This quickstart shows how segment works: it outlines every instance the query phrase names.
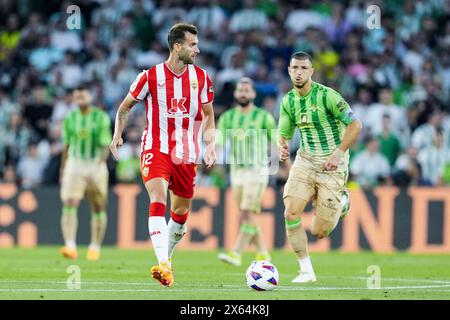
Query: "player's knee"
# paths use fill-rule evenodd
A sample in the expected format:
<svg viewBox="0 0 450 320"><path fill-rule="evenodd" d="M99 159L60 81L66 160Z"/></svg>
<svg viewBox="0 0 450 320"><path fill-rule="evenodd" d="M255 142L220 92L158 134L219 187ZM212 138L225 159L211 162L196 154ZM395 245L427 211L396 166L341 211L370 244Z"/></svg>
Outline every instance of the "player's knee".
<svg viewBox="0 0 450 320"><path fill-rule="evenodd" d="M284 199L285 213L285 218L289 220L291 220L288 218L295 219L300 218L301 213L302 213L305 206L305 200L295 199L291 197L287 197Z"/></svg>
<svg viewBox="0 0 450 320"><path fill-rule="evenodd" d="M73 199L68 199L64 201L64 205L70 207L78 207L79 203L79 200Z"/></svg>
<svg viewBox="0 0 450 320"><path fill-rule="evenodd" d="M177 215L184 215L188 213L189 207L183 206L178 206L180 207L173 208L172 211Z"/></svg>
<svg viewBox="0 0 450 320"><path fill-rule="evenodd" d="M286 208L285 213L284 211L284 216L286 220L291 221L296 220L300 218L300 213L294 212Z"/></svg>
<svg viewBox="0 0 450 320"><path fill-rule="evenodd" d="M311 230L311 234L316 238L318 239L322 239L328 236L328 230L323 228L317 228L313 227Z"/></svg>
<svg viewBox="0 0 450 320"><path fill-rule="evenodd" d="M151 203L158 202L166 205L166 197L165 193L161 191L156 190L154 191L149 192L149 196L150 196Z"/></svg>
<svg viewBox="0 0 450 320"><path fill-rule="evenodd" d="M104 210L105 208L106 207L102 204L93 204L92 207L93 212L100 212Z"/></svg>
<svg viewBox="0 0 450 320"><path fill-rule="evenodd" d="M241 210L241 218L243 222L248 223L252 220L251 212L248 210Z"/></svg>

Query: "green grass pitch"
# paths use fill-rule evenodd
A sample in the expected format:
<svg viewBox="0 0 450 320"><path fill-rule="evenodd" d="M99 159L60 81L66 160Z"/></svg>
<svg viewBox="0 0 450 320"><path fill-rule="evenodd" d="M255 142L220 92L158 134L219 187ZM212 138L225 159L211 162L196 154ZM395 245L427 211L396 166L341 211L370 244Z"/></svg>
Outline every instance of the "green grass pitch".
<svg viewBox="0 0 450 320"><path fill-rule="evenodd" d="M385 254L376 254L368 252L349 254L334 252L312 254L312 259L318 279L317 283L301 284L293 284L289 281L296 276L298 267L293 253L285 251L272 251L273 261L280 273L280 283L273 292L257 292L247 288L245 282L245 270L252 260L253 254L249 252L245 254L242 267L233 267L217 260L218 252L204 251L179 251L174 254L175 285L167 289L161 286L149 276L149 269L156 261L153 250L122 250L110 247L103 248L102 259L97 262L85 261L86 247L79 248L79 260L69 261L59 256L59 248L47 246L34 249L0 249L0 299L173 299L195 299L199 300L212 299L363 299L450 299L450 255L413 255L405 253ZM81 287L78 291L67 289L67 269L71 264L80 267ZM379 266L381 273L381 289L371 289L367 288L368 267L374 265Z"/></svg>

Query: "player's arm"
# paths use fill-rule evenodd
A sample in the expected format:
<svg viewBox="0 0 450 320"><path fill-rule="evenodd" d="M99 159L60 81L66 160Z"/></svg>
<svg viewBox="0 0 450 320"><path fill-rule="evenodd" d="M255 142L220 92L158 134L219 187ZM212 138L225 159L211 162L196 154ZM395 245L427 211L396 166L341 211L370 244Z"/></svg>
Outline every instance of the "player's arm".
<svg viewBox="0 0 450 320"><path fill-rule="evenodd" d="M63 150L61 157L60 171L59 180L61 184L67 157L68 159L69 147L70 123L69 116L68 116L64 119L63 123L62 132L62 138L64 147Z"/></svg>
<svg viewBox="0 0 450 320"><path fill-rule="evenodd" d="M339 163L341 158L345 155L345 153L350 147L357 139L360 133L362 128L362 124L360 120L355 116L352 110L345 100L337 93L332 96L331 106L330 110L335 117L340 121L346 125L346 127L341 143L333 153L324 164L324 169L332 171L337 169Z"/></svg>
<svg viewBox="0 0 450 320"><path fill-rule="evenodd" d="M112 139L111 136L111 129L110 131L111 122L109 117L106 113L102 115L100 122L100 127L101 127L99 139L99 145L101 148L101 153L99 161L101 162L105 162L108 158L109 152L109 145Z"/></svg>
<svg viewBox="0 0 450 320"><path fill-rule="evenodd" d="M207 168L211 167L215 164L216 160L215 141L215 126L214 111L213 107L212 102L210 102L202 105L202 109L205 116L204 136L204 140L206 144L205 158L204 157Z"/></svg>
<svg viewBox="0 0 450 320"><path fill-rule="evenodd" d="M114 132L111 143L110 142L109 148L115 159L117 160L119 159L117 151L117 146L122 146L123 144L122 134L126 124L127 118L128 120L129 113L133 106L140 102L134 98L129 92L120 105L117 111L115 119L115 127Z"/></svg>
<svg viewBox="0 0 450 320"><path fill-rule="evenodd" d="M59 180L61 184L62 180L62 179L66 162L68 155L69 145L65 143L61 157L61 163L60 165Z"/></svg>
<svg viewBox="0 0 450 320"><path fill-rule="evenodd" d="M285 97L282 102L280 110L280 114L278 128L278 146L280 161L283 162L289 159L290 154L289 147L289 141L292 137L294 133L295 127L295 123L292 119L289 110L288 102Z"/></svg>

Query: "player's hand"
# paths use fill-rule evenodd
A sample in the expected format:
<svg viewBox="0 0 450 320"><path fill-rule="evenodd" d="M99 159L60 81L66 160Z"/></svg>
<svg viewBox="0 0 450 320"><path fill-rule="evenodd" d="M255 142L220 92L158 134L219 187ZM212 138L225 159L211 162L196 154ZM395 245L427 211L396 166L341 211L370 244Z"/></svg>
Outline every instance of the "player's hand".
<svg viewBox="0 0 450 320"><path fill-rule="evenodd" d="M208 169L212 167L216 163L217 159L217 157L214 144L211 144L206 147L206 149L204 159L205 162Z"/></svg>
<svg viewBox="0 0 450 320"><path fill-rule="evenodd" d="M289 147L288 143L284 141L282 143L280 140L279 145L279 157L281 162L282 162L286 161L289 157L290 156Z"/></svg>
<svg viewBox="0 0 450 320"><path fill-rule="evenodd" d="M327 160L324 164L323 166L324 170L329 171L335 171L337 168L339 164L345 153L345 152L338 148L333 152L333 153Z"/></svg>
<svg viewBox="0 0 450 320"><path fill-rule="evenodd" d="M114 136L110 145L109 144L109 148L112 154L116 160L119 160L119 157L117 149L118 145L119 147L123 145L123 139L120 137L116 137Z"/></svg>

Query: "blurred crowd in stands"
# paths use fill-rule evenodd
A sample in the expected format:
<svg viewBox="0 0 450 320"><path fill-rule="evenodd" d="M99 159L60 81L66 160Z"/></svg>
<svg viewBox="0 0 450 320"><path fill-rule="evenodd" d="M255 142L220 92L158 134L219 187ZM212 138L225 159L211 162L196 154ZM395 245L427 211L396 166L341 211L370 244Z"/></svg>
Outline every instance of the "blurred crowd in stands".
<svg viewBox="0 0 450 320"><path fill-rule="evenodd" d="M366 188L382 185L412 186L450 185L450 0L347 1L203 0L180 1L134 0L59 1L53 0L0 0L0 182L16 182L29 188L45 184L57 184L62 146L61 125L65 115L76 107L72 101L71 90L81 84L89 85L95 105L107 111L113 120L117 106L127 93L130 85L140 71L164 60L168 56L167 31L176 22L189 22L198 26L200 54L195 63L207 70L213 81L215 92L214 106L217 116L233 105L233 90L235 81L245 75L254 79L257 92L256 105L269 111L278 119L280 99L292 87L287 72L290 54L301 49L313 55L315 72L313 79L337 90L344 96L363 123L363 134L351 150L350 178L352 182ZM109 161L111 183L140 181L139 164L140 136L146 122L144 105L140 104L134 108L125 135L126 144L121 150L121 162ZM213 170L200 169L197 185L227 185L225 170L219 166ZM67 6L76 5L80 8L81 24L79 29L70 30L67 26ZM367 11L369 4L380 7L380 26L372 29L367 23L374 11ZM271 182L280 185L287 177L287 169L283 163ZM299 140L297 135L291 147L293 157Z"/></svg>

